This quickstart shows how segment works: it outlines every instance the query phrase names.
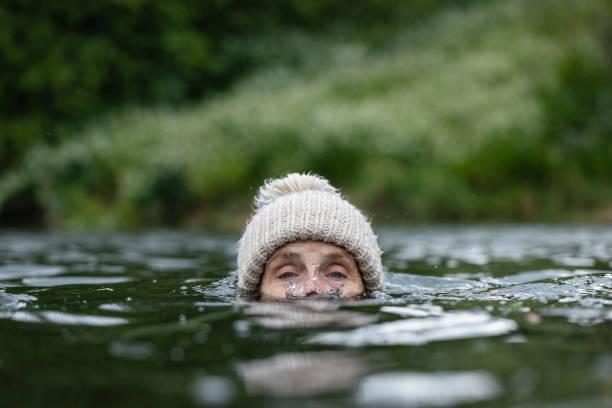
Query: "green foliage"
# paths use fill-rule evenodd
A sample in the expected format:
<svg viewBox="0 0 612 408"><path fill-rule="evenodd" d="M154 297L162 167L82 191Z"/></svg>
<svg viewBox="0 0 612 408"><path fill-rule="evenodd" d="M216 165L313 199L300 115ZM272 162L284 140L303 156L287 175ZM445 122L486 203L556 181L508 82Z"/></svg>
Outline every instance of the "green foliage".
<svg viewBox="0 0 612 408"><path fill-rule="evenodd" d="M607 38L604 43L610 48L605 50L607 54L593 56L580 51L574 52L560 64L557 84L542 91L542 99L546 112L546 119L545 141L553 146L560 161L575 162L582 170L585 176L602 180L608 179L612 173L612 119L611 111L612 103L612 46ZM607 30L612 34L612 22Z"/></svg>
<svg viewBox="0 0 612 408"><path fill-rule="evenodd" d="M40 141L56 143L70 132L63 130L118 105L131 104L174 104L203 96L222 89L255 67L271 63L275 56L289 60L304 56L295 52L277 52L273 49L283 42L279 35L290 29L318 31L345 25L360 27L349 31L373 39L376 31L390 21L410 21L436 11L450 0L423 0L398 4L390 0L367 0L357 3L347 0L330 2L325 0L284 0L280 1L258 0L175 1L131 0L57 1L5 0L0 5L0 18L3 23L0 32L0 91L2 95L0 102L0 170L17 164L25 151ZM253 45L252 38L266 34L275 40L267 51ZM361 21L368 21L368 34L361 27Z"/></svg>
<svg viewBox="0 0 612 408"><path fill-rule="evenodd" d="M313 34L288 35L283 44L264 34L247 47L253 55L266 55L260 50L276 50L275 63L258 70L223 94L184 108L136 108L119 110L102 121L88 125L77 136L57 146L38 146L29 152L20 166L0 177L0 212L6 221L8 209L29 199L31 208L40 208L48 225L134 226L167 223L240 226L247 214L250 200L263 179L290 171L316 171L328 177L378 221L465 220L540 220L580 218L593 211L606 210L612 201L612 185L607 181L612 171L610 99L612 87L609 44L610 8L606 2L569 0L533 2L517 0L452 8L417 25L400 30L388 26L386 40L375 47L359 39Z"/></svg>

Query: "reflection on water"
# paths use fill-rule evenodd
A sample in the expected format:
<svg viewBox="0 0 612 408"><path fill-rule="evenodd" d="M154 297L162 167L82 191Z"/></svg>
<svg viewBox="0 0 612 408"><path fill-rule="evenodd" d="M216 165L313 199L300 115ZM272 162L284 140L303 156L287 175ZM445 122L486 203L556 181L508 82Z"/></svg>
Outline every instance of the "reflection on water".
<svg viewBox="0 0 612 408"><path fill-rule="evenodd" d="M441 316L445 310L440 306L434 305L427 303L424 304L408 305L402 307L394 306L385 306L381 307L380 311L382 312L394 314L398 315L402 317L420 317L437 316Z"/></svg>
<svg viewBox="0 0 612 408"><path fill-rule="evenodd" d="M134 341L114 341L108 346L108 351L112 356L124 358L137 359L146 359L152 356L154 351L154 347L151 343Z"/></svg>
<svg viewBox="0 0 612 408"><path fill-rule="evenodd" d="M13 312L0 312L0 318L10 319L15 321L37 323L50 323L64 325L106 326L113 326L127 324L128 320L123 318L107 316L84 315L82 314L77 315L55 311L30 312L22 311L17 311Z"/></svg>
<svg viewBox="0 0 612 408"><path fill-rule="evenodd" d="M603 406L612 396L612 342L612 228L591 226L487 226L384 229L379 232L386 271L386 291L363 299L314 299L262 302L240 296L235 287L235 236L169 231L136 233L82 234L0 232L0 377L0 386L6 406L31 406L44 399L45 405L104 406L379 406L547 406ZM61 404L49 396L62 395Z"/></svg>
<svg viewBox="0 0 612 408"><path fill-rule="evenodd" d="M44 276L57 275L63 273L66 269L60 266L29 265L2 265L0 268L0 280L4 281L37 276Z"/></svg>
<svg viewBox="0 0 612 408"><path fill-rule="evenodd" d="M515 321L508 319L493 317L485 312L450 312L434 317L405 319L359 328L352 331L322 333L315 336L308 341L311 343L341 345L352 347L360 347L366 345L423 345L435 341L496 336L508 333L517 329L517 325Z"/></svg>
<svg viewBox="0 0 612 408"><path fill-rule="evenodd" d="M608 321L612 321L612 310L608 309L598 308L589 309L569 307L570 308L555 308L549 309L544 312L544 316L560 316L566 318L569 322L584 325L594 325ZM608 304L612 304L612 301L608 301Z"/></svg>
<svg viewBox="0 0 612 408"><path fill-rule="evenodd" d="M308 353L282 353L269 358L251 361L238 364L237 370L246 385L246 391L250 394L266 394L288 396L305 396L342 390L353 387L367 371L366 361L352 354L335 352L312 352Z"/></svg>
<svg viewBox="0 0 612 408"><path fill-rule="evenodd" d="M124 277L101 277L79 276L68 276L66 277L34 278L24 278L22 281L24 285L29 286L44 287L53 286L76 285L87 285L104 284L123 283L131 280L130 278Z"/></svg>
<svg viewBox="0 0 612 408"><path fill-rule="evenodd" d="M209 406L222 406L231 402L235 394L235 388L232 382L223 377L215 376L206 376L197 379L192 385L191 390L194 402L198 405Z"/></svg>
<svg viewBox="0 0 612 408"><path fill-rule="evenodd" d="M8 311L20 309L24 308L30 303L38 299L36 297L28 294L13 294L4 292L0 288L0 311Z"/></svg>
<svg viewBox="0 0 612 408"><path fill-rule="evenodd" d="M394 295L415 293L420 295L437 294L452 292L455 296L460 295L469 295L475 291L488 288L487 284L482 282L464 279L449 277L425 276L403 273L401 274L387 274L385 287L386 292Z"/></svg>
<svg viewBox="0 0 612 408"><path fill-rule="evenodd" d="M457 373L447 372L429 373L399 372L378 374L367 378L360 386L357 395L357 402L370 406L435 407L444 407L490 399L501 393L501 388L495 379L486 372L461 372Z"/></svg>
<svg viewBox="0 0 612 408"><path fill-rule="evenodd" d="M266 302L245 304L244 314L254 316L251 320L254 324L273 329L292 328L320 327L329 325L348 326L357 326L364 325L377 321L376 315L362 313L349 311L342 311L338 310L342 303L316 300L294 300L296 301L278 302Z"/></svg>

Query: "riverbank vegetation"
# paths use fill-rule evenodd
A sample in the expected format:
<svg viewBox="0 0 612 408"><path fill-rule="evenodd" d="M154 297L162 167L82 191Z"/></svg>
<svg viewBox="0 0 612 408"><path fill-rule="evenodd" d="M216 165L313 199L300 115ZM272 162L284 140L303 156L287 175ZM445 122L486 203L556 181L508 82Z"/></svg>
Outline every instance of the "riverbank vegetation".
<svg viewBox="0 0 612 408"><path fill-rule="evenodd" d="M605 1L517 1L475 2L438 8L403 26L397 19L390 25L379 24L367 36L345 23L342 30L308 31L293 27L259 33L239 47L257 67L225 89L194 103L170 106L131 104L90 120L49 143L28 145L21 157L0 173L0 220L5 226L29 222L45 226L110 228L161 225L240 227L249 211L250 200L263 179L291 171L315 171L327 177L379 224L395 222L447 221L492 221L611 220L612 206L612 9Z"/></svg>

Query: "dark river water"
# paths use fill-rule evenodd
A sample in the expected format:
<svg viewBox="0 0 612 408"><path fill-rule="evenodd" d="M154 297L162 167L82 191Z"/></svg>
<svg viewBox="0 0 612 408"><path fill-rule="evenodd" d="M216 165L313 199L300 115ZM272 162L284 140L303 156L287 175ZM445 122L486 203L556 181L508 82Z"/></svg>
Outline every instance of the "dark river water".
<svg viewBox="0 0 612 408"><path fill-rule="evenodd" d="M364 300L342 301L260 302L237 295L233 279L236 236L176 231L100 234L0 232L0 406L19 407L87 406L140 407L223 406L324 407L347 406L434 407L612 407L612 226L552 226L522 225L516 226L427 227L378 230L386 273L386 291Z"/></svg>

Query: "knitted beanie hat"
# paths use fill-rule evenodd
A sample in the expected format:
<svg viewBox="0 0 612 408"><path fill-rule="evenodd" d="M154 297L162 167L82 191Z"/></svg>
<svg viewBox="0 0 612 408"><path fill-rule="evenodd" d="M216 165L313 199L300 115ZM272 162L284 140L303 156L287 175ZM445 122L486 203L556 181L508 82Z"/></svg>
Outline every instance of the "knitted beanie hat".
<svg viewBox="0 0 612 408"><path fill-rule="evenodd" d="M310 240L322 241L342 247L353 256L361 273L365 288L371 291L383 289L383 276L381 258L381 251L377 243L377 238L365 216L354 206L345 200L337 190L325 178L316 175L291 173L282 178L267 180L254 199L255 213L249 221L239 242L238 261L238 288L252 292L258 289L268 258L279 248L291 242Z"/></svg>

